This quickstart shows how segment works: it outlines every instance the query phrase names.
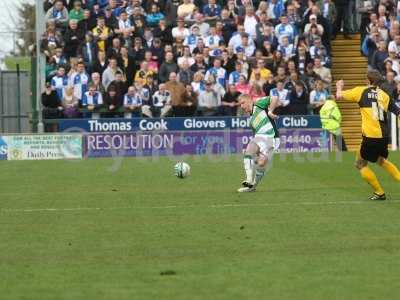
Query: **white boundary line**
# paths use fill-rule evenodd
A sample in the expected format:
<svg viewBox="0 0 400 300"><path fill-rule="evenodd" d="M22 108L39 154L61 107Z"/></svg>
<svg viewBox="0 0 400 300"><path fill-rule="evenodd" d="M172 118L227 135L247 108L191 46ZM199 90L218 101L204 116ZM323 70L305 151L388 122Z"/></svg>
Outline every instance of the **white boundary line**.
<svg viewBox="0 0 400 300"><path fill-rule="evenodd" d="M362 201L337 201L315 202L287 202L265 203L229 203L225 204L203 205L179 205L157 206L136 206L106 207L102 208L98 207L87 207L65 208L32 208L20 209L4 208L0 209L0 213L24 213L47 212L64 212L87 211L96 211L119 210L149 209L161 209L200 208L230 208L253 207L283 206L292 205L308 206L325 205L349 205L366 204L370 204L375 203L368 200ZM387 200L382 202L378 201L374 201L379 203L394 204L399 204L400 200Z"/></svg>

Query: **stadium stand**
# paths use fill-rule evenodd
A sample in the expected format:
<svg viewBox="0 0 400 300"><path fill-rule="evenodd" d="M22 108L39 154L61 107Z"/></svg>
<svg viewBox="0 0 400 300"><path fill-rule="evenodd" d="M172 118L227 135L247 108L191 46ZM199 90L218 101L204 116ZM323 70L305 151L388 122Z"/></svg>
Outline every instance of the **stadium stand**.
<svg viewBox="0 0 400 300"><path fill-rule="evenodd" d="M387 80L384 85L397 100L399 96L396 80L400 77L398 59L400 52L399 23L395 5L391 0L367 1L295 0L291 1L273 0L264 1L238 0L131 0L127 1L115 0L46 0L43 5L46 12L46 31L43 35L41 47L47 58L46 75L60 102L45 105L46 118L59 117L69 118L84 117L94 111L100 112L102 117L122 116L128 110L135 116L144 117L162 115L167 117L201 115L211 116L241 114L237 106L237 93L249 93L254 99L272 93L278 95L282 102L280 114L316 114L328 95L333 92L331 85L333 77L349 79L350 84L359 84L365 73L365 60L362 55L367 57L368 67L380 70ZM344 131L351 133L356 117L352 107L341 104L344 114ZM360 35L348 35L356 30L356 9L361 17Z"/></svg>

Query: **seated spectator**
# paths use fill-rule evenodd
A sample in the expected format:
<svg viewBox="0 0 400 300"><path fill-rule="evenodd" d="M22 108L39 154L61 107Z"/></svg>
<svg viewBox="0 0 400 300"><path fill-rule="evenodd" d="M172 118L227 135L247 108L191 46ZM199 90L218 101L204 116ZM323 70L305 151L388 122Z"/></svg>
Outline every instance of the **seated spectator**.
<svg viewBox="0 0 400 300"><path fill-rule="evenodd" d="M262 86L264 92L266 95L270 95L270 91L275 88L276 88L276 84L273 75L271 74L268 78L266 82L264 83L263 88Z"/></svg>
<svg viewBox="0 0 400 300"><path fill-rule="evenodd" d="M183 102L186 108L185 111L186 115L184 116L194 116L197 109L198 97L197 93L194 92L192 86L187 84L185 88L186 90L184 94L184 100Z"/></svg>
<svg viewBox="0 0 400 300"><path fill-rule="evenodd" d="M172 29L172 37L175 39L179 38L180 40L184 40L186 37L190 35L190 34L189 30L185 27L185 24L184 19L180 18L178 18L177 22L177 26Z"/></svg>
<svg viewBox="0 0 400 300"><path fill-rule="evenodd" d="M221 59L217 58L216 58L213 63L213 67L207 70L206 74L205 75L205 80L208 81L209 77L212 76L221 86L225 87L226 83L227 75L227 73L225 69L221 67Z"/></svg>
<svg viewBox="0 0 400 300"><path fill-rule="evenodd" d="M102 77L102 82L103 86L107 89L111 82L115 80L117 72L118 73L123 74L123 73L122 69L118 67L117 59L113 57L112 56L109 60L108 66L106 70L103 72Z"/></svg>
<svg viewBox="0 0 400 300"><path fill-rule="evenodd" d="M320 77L323 82L326 89L330 90L331 85L332 81L332 77L330 69L325 67L321 64L321 59L317 57L314 60L314 67L313 69L316 74L320 76Z"/></svg>
<svg viewBox="0 0 400 300"><path fill-rule="evenodd" d="M288 106L290 102L289 96L289 92L288 90L284 88L284 81L280 80L278 82L277 80L276 88L271 89L270 94L270 96L274 96L278 98L280 106L277 110L279 114L288 114L289 112Z"/></svg>
<svg viewBox="0 0 400 300"><path fill-rule="evenodd" d="M397 83L395 79L396 79L396 75L392 70L388 70L386 74L385 75L385 80L381 83L380 88L386 92L391 98L395 97L395 92L397 88L396 87Z"/></svg>
<svg viewBox="0 0 400 300"><path fill-rule="evenodd" d="M72 73L70 77L70 83L74 88L74 94L76 98L80 101L82 101L83 97L86 92L88 88L89 79L89 75L86 73L85 66L83 62L78 62L77 65L77 70Z"/></svg>
<svg viewBox="0 0 400 300"><path fill-rule="evenodd" d="M115 29L115 33L123 35L124 34L130 36L134 33L135 29L134 25L126 10L122 10L119 16L119 20L118 21L117 26Z"/></svg>
<svg viewBox="0 0 400 300"><path fill-rule="evenodd" d="M57 28L66 28L68 23L69 17L68 11L64 4L62 0L56 0L53 5L47 12L45 16L45 22L54 21L56 25Z"/></svg>
<svg viewBox="0 0 400 300"><path fill-rule="evenodd" d="M221 9L220 5L216 4L216 0L208 0L208 4L204 6L203 5L202 11L205 17L204 19L207 21L216 21L221 14Z"/></svg>
<svg viewBox="0 0 400 300"><path fill-rule="evenodd" d="M183 51L183 55L179 57L178 56L177 63L179 67L182 67L182 65L184 62L188 65L189 69L195 62L194 58L191 56L190 49L188 46L184 46Z"/></svg>
<svg viewBox="0 0 400 300"><path fill-rule="evenodd" d="M208 81L207 81L205 85L205 91L204 91L199 95L198 100L198 111L199 115L204 116L215 116L218 114L220 105L221 105L221 99L218 94L213 88L213 83Z"/></svg>
<svg viewBox="0 0 400 300"><path fill-rule="evenodd" d="M245 33L241 34L241 40L237 47L236 47L233 49L235 54L242 52L247 57L252 57L256 49L254 43L250 43L251 38L250 40L248 33Z"/></svg>
<svg viewBox="0 0 400 300"><path fill-rule="evenodd" d="M277 37L279 44L282 44L282 41L283 37L287 37L289 41L289 44L296 44L297 42L297 32L295 28L290 24L287 16L283 14L280 18L281 23L276 26L275 29L275 36Z"/></svg>
<svg viewBox="0 0 400 300"><path fill-rule="evenodd" d="M165 18L164 14L161 12L159 7L157 4L153 3L151 6L151 11L148 15L147 13L146 19L147 25L154 28L157 27L159 22Z"/></svg>
<svg viewBox="0 0 400 300"><path fill-rule="evenodd" d="M296 81L294 87L295 88L290 91L289 100L290 101L289 108L289 113L293 115L304 115L308 114L308 110L307 108L309 100L308 97L307 93L303 84L301 81Z"/></svg>
<svg viewBox="0 0 400 300"><path fill-rule="evenodd" d="M249 94L251 86L249 85L245 76L244 75L240 75L239 77L239 81L237 82L235 86L236 86L236 90L242 94Z"/></svg>
<svg viewBox="0 0 400 300"><path fill-rule="evenodd" d="M191 27L191 33L185 39L183 43L184 46L188 46L190 50L190 53L193 53L193 51L197 46L199 39L201 39L200 30L198 26L196 25L195 25Z"/></svg>
<svg viewBox="0 0 400 300"><path fill-rule="evenodd" d="M171 96L171 103L173 111L173 115L177 117L184 116L188 115L187 114L186 112L187 110L186 106L184 102L184 97L186 90L184 85L177 80L177 75L174 71L169 74L169 79L166 83L166 89L170 92Z"/></svg>
<svg viewBox="0 0 400 300"><path fill-rule="evenodd" d="M314 114L318 114L320 109L325 103L325 102L328 97L328 93L324 86L324 84L322 80L317 80L315 83L315 89L313 89L310 93L310 104L313 110Z"/></svg>
<svg viewBox="0 0 400 300"><path fill-rule="evenodd" d="M190 1L192 0L183 0L182 4L178 6L177 11L178 18L182 18L188 20L189 20L193 13L196 8L196 6Z"/></svg>
<svg viewBox="0 0 400 300"><path fill-rule="evenodd" d="M94 85L90 85L88 91L84 93L84 95L81 101L81 106L88 109L90 111L92 111L102 106L103 104L103 99L102 94L98 91L96 91L96 87Z"/></svg>
<svg viewBox="0 0 400 300"><path fill-rule="evenodd" d="M229 84L228 90L227 92L222 99L221 106L222 104L222 114L226 116L235 116L237 115L237 111L239 104L238 99L241 94L236 89L236 88L235 84Z"/></svg>
<svg viewBox="0 0 400 300"><path fill-rule="evenodd" d="M165 55L165 61L161 64L159 74L159 81L162 83L166 82L168 79L170 74L173 73L177 73L178 71L178 67L176 63L174 62L173 57L173 53L171 52L167 52Z"/></svg>
<svg viewBox="0 0 400 300"><path fill-rule="evenodd" d="M170 92L166 89L166 85L164 84L160 84L159 86L159 90L155 92L153 96L152 97L152 102L151 109L152 117L163 117L168 116L171 112L172 107L171 104L171 96Z"/></svg>
<svg viewBox="0 0 400 300"><path fill-rule="evenodd" d="M137 94L136 89L134 86L130 86L127 93L125 94L123 103L124 107L128 112L132 113L132 117L140 117L142 114L142 107L143 101L142 103L142 98Z"/></svg>
<svg viewBox="0 0 400 300"><path fill-rule="evenodd" d="M286 35L281 38L281 42L278 47L277 50L282 53L283 60L287 62L289 60L295 55L295 50L294 45L289 43L289 39Z"/></svg>
<svg viewBox="0 0 400 300"><path fill-rule="evenodd" d="M94 38L94 39L97 43L99 51L106 51L106 42L110 37L112 33L112 30L108 27L106 25L105 21L104 16L99 16L97 19L97 25L92 31Z"/></svg>
<svg viewBox="0 0 400 300"><path fill-rule="evenodd" d="M151 69L150 71L147 61L143 61L140 65L140 69L136 72L134 80L135 82L139 82L143 84L145 83L148 76L154 76L155 74Z"/></svg>
<svg viewBox="0 0 400 300"><path fill-rule="evenodd" d="M193 31L193 27L197 26L198 27L200 32L199 31L200 36L207 36L209 32L210 26L207 22L204 21L204 16L200 13L196 13L194 16L194 23L191 27L192 32Z"/></svg>
<svg viewBox="0 0 400 300"><path fill-rule="evenodd" d="M104 51L98 51L96 60L95 61L92 68L92 71L95 72L99 73L101 76L107 68L108 67L108 63L106 57L106 55Z"/></svg>
<svg viewBox="0 0 400 300"><path fill-rule="evenodd" d="M80 114L78 107L79 107L79 102L77 98L75 97L73 92L74 90L72 86L68 86L65 90L65 92L63 95L62 102L64 117L69 118L77 118L81 115Z"/></svg>
<svg viewBox="0 0 400 300"><path fill-rule="evenodd" d="M255 102L260 98L265 97L265 94L262 88L262 86L255 82L254 81L251 85L249 93L249 95L252 99L254 103Z"/></svg>
<svg viewBox="0 0 400 300"><path fill-rule="evenodd" d="M262 80L266 81L272 73L271 72L270 70L265 67L265 63L263 59L258 59L257 62L256 68L253 68L253 70L250 77L250 81L255 80L255 73L259 73Z"/></svg>
<svg viewBox="0 0 400 300"><path fill-rule="evenodd" d="M91 80L90 84L94 85L97 91L101 92L103 94L105 93L105 89L103 85L102 86L101 78L100 74L96 72L93 72L91 76Z"/></svg>
<svg viewBox="0 0 400 300"><path fill-rule="evenodd" d="M306 48L303 46L299 46L297 52L297 53L294 58L295 64L300 74L304 74L306 69L306 66L311 62L311 58L308 52L306 52Z"/></svg>
<svg viewBox="0 0 400 300"><path fill-rule="evenodd" d="M317 28L317 35L322 36L324 32L324 29L322 25L317 23L317 17L315 14L311 14L309 17L309 23L306 24L304 29L304 33L307 34L311 29L311 27L315 25Z"/></svg>
<svg viewBox="0 0 400 300"><path fill-rule="evenodd" d="M186 85L190 85L193 80L193 72L190 70L189 65L185 60L180 67L180 69L177 75L178 76L178 80L186 86Z"/></svg>
<svg viewBox="0 0 400 300"><path fill-rule="evenodd" d="M161 19L158 24L158 27L155 28L153 32L154 38L156 38L160 40L164 45L167 44L172 44L174 39L174 38L172 35L172 30L168 25L167 27L167 23L165 19Z"/></svg>
<svg viewBox="0 0 400 300"><path fill-rule="evenodd" d="M318 79L320 79L319 75L314 72L314 65L311 63L309 63L306 68L306 69L305 73L301 75L301 79L305 84L307 91L311 91L315 86L315 81Z"/></svg>
<svg viewBox="0 0 400 300"><path fill-rule="evenodd" d="M57 48L55 49L55 53L52 57L53 60L57 66L58 67L62 65L63 66L67 64L67 59L64 54L62 48Z"/></svg>
<svg viewBox="0 0 400 300"><path fill-rule="evenodd" d="M82 8L82 2L79 0L73 2L73 10L72 8L69 12L69 19L72 20L77 20L79 23L79 21L83 20L84 16L84 12Z"/></svg>
<svg viewBox="0 0 400 300"><path fill-rule="evenodd" d="M242 63L240 62L236 62L235 65L235 71L231 72L229 75L228 80L228 84L231 85L236 85L239 81L240 74L246 77L246 75L242 70Z"/></svg>
<svg viewBox="0 0 400 300"><path fill-rule="evenodd" d="M191 84L193 91L198 95L203 91L205 90L205 85L204 76L202 72L196 72L193 77L193 81Z"/></svg>
<svg viewBox="0 0 400 300"><path fill-rule="evenodd" d="M220 42L223 41L221 36L217 34L216 29L215 27L210 27L210 30L208 35L204 37L204 42L205 46L211 50L218 48L220 46Z"/></svg>

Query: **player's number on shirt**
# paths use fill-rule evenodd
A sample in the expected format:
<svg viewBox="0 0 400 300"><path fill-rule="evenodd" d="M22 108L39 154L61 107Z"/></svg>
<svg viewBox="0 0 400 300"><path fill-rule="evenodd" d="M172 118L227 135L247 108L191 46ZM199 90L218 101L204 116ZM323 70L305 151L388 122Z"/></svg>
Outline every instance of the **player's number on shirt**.
<svg viewBox="0 0 400 300"><path fill-rule="evenodd" d="M384 121L384 111L379 105L377 102L372 102L372 108L373 118L378 121Z"/></svg>

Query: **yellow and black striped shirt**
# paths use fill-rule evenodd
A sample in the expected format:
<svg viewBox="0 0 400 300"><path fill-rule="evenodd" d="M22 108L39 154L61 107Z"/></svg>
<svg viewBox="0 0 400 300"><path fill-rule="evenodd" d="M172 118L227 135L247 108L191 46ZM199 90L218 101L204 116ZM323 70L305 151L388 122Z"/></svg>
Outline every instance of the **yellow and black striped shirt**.
<svg viewBox="0 0 400 300"><path fill-rule="evenodd" d="M376 87L360 86L347 91L343 91L342 94L343 99L348 101L355 102L359 104L362 120L362 136L370 138L383 138L388 136L388 129L387 112L390 111L398 115L400 111L398 107L392 102L390 97L386 92L381 89Z"/></svg>

